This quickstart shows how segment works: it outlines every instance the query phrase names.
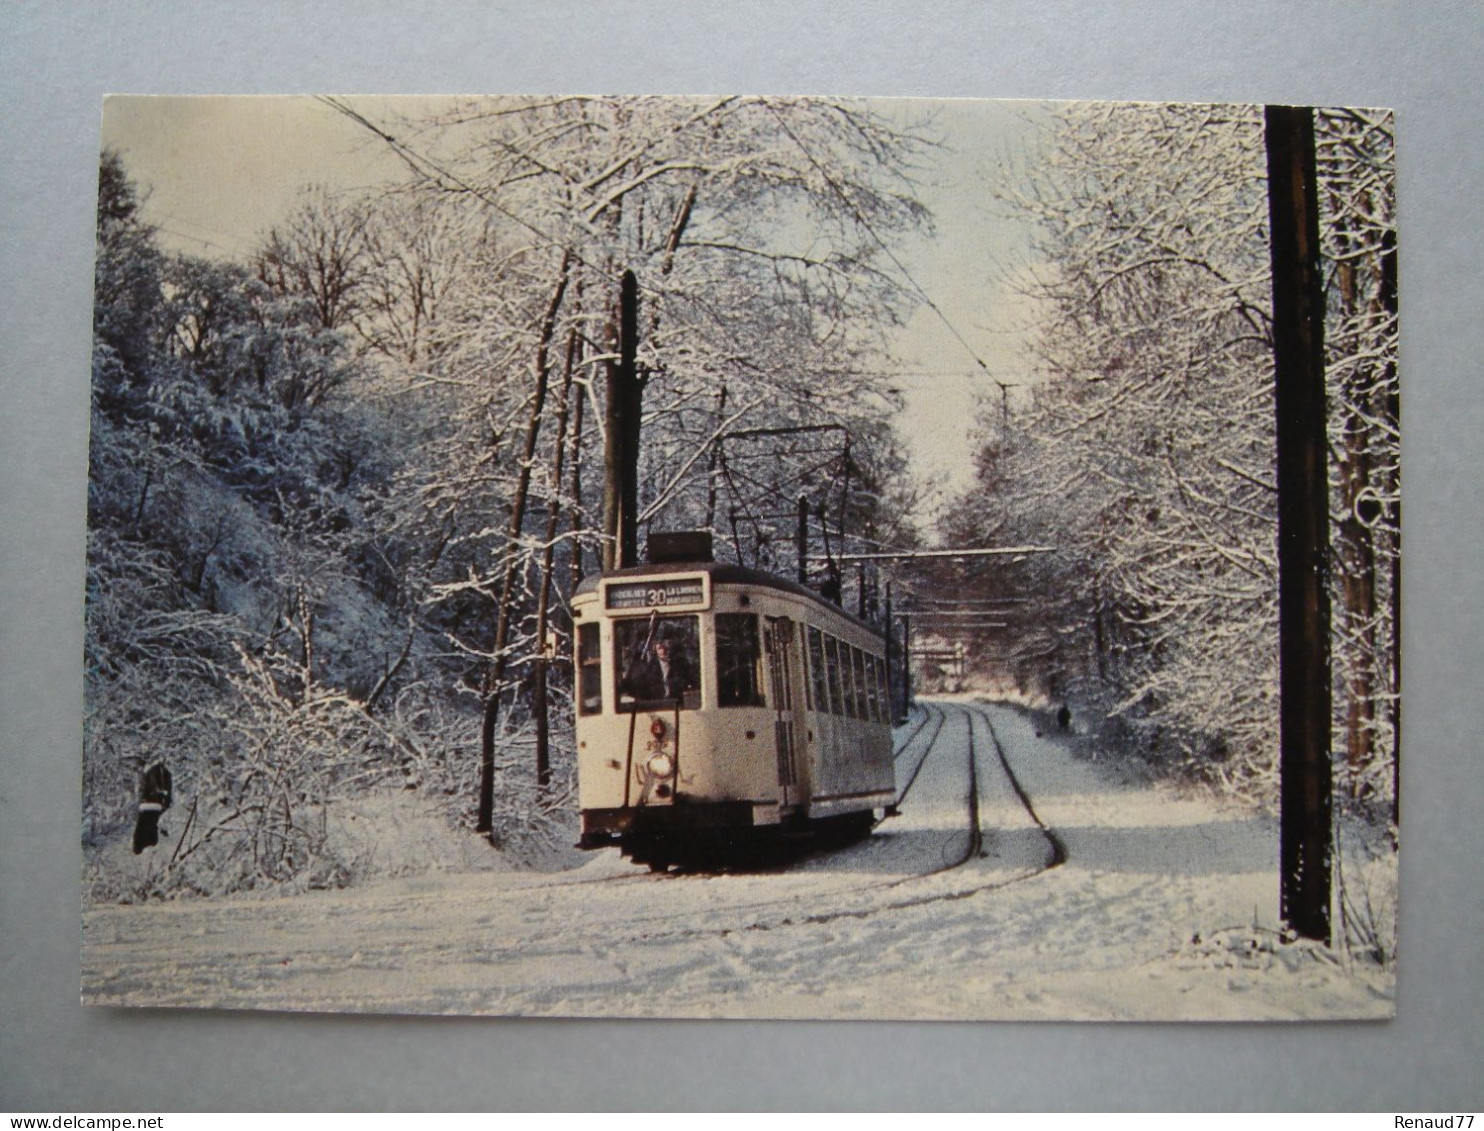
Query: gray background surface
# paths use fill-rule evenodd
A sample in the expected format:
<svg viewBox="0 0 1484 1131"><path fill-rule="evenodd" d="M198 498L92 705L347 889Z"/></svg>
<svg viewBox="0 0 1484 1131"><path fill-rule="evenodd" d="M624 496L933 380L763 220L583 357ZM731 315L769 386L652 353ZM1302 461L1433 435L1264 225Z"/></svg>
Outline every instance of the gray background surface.
<svg viewBox="0 0 1484 1131"><path fill-rule="evenodd" d="M1073 2L682 3L670 2L228 3L9 4L0 11L0 660L0 1111L644 1108L1467 1109L1482 1105L1484 906L1480 884L1481 726L1480 476L1481 211L1479 142L1484 11L1477 3ZM528 92L548 90L1114 98L1389 105L1399 113L1405 443L1406 735L1400 1017L1390 1024L1269 1026L663 1023L377 1018L87 1009L78 1005L78 799L92 235L99 118L103 93Z"/></svg>

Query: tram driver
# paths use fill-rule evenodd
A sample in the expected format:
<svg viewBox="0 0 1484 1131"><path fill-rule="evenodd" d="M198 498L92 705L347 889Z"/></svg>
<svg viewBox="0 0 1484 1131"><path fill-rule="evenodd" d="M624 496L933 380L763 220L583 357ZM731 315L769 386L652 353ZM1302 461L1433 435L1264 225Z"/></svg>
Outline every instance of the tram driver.
<svg viewBox="0 0 1484 1131"><path fill-rule="evenodd" d="M699 689L699 677L694 658L684 639L668 626L657 632L647 648L643 648L632 658L625 676L619 683L620 695L639 701L683 702Z"/></svg>

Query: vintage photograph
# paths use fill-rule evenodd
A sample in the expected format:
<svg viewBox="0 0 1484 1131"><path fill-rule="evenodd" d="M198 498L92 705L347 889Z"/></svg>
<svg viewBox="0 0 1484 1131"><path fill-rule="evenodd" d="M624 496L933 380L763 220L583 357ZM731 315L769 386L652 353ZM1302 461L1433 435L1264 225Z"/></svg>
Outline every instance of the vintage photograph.
<svg viewBox="0 0 1484 1131"><path fill-rule="evenodd" d="M82 825L82 998L87 1005L548 1017L1211 1021L1385 1019L1396 1013L1400 741L1400 434L1394 124L1389 110L1245 105L725 96L109 97L99 162L88 500Z"/></svg>

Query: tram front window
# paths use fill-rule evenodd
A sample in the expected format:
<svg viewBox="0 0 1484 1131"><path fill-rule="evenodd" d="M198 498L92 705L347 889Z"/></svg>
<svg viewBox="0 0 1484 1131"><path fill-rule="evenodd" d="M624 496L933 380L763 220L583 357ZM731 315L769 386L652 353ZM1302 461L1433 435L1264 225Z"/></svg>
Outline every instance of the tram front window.
<svg viewBox="0 0 1484 1131"><path fill-rule="evenodd" d="M761 650L757 616L749 614L719 613L715 616L718 700L720 707L765 706L765 700L760 676Z"/></svg>
<svg viewBox="0 0 1484 1131"><path fill-rule="evenodd" d="M701 696L698 657L698 618L694 616L656 616L648 618L620 621L614 625L616 672L616 700L619 712L650 709L699 709Z"/></svg>

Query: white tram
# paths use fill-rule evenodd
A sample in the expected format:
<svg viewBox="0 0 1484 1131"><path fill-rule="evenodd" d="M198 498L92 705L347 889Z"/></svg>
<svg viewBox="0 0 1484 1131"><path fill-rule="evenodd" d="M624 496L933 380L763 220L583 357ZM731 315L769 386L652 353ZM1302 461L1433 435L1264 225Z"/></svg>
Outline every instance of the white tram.
<svg viewBox="0 0 1484 1131"><path fill-rule="evenodd" d="M574 595L577 751L582 828L580 846L590 848L616 843L637 861L660 871L671 863L739 850L783 835L818 832L865 833L880 812L890 814L895 792L884 641L879 632L794 582L765 572L711 561L709 541L675 537L668 550L651 538L650 563L589 578Z"/></svg>

